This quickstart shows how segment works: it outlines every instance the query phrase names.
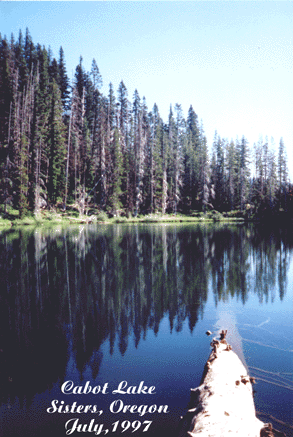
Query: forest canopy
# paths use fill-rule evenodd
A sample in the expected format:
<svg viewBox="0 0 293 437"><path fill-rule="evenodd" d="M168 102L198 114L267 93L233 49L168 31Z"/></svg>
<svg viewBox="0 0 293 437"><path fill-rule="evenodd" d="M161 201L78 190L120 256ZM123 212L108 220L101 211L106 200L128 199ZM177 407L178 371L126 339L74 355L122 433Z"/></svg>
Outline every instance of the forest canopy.
<svg viewBox="0 0 293 437"><path fill-rule="evenodd" d="M191 104L185 120L181 105L170 106L168 120L162 120L157 104L148 109L145 97L141 98L137 89L131 98L122 80L116 93L110 82L107 96L102 93L102 77L94 58L89 72L85 71L81 56L75 71L74 80L70 83L66 70L65 55L61 46L57 60L50 50L39 44L34 44L27 28L24 37L20 29L17 41L12 34L10 40L0 35L0 202L5 213L8 205L18 209L21 218L30 212L38 213L42 208L66 210L69 206L75 206L82 215L89 206L97 211L103 211L112 216L136 216L155 212L192 214L198 211L216 210L222 212L237 211L250 216L292 212L292 187L289 183L286 152L284 142L280 137L276 153L273 139L259 138L251 147L245 137L228 140L215 133L213 144L208 146L203 126Z"/></svg>

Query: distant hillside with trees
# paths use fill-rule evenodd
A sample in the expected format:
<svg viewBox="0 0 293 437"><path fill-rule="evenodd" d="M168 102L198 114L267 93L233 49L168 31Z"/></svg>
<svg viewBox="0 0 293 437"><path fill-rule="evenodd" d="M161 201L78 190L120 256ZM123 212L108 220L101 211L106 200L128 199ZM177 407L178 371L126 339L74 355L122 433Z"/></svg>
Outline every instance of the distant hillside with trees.
<svg viewBox="0 0 293 437"><path fill-rule="evenodd" d="M44 208L59 208L63 210L74 204L82 215L89 204L98 211L103 211L112 216L134 216L156 212L193 214L197 211L216 210L225 214L233 210L252 217L278 216L287 213L292 217L293 207L293 189L289 182L285 146L281 137L276 154L273 140L260 139L251 147L245 137L229 140L222 138L216 133L209 151L204 129L191 105L185 120L180 103L170 108L168 120L162 121L157 104L148 109L145 97L141 98L136 89L131 99L122 80L116 93L110 82L107 96L101 92L102 78L95 60L93 59L90 73L84 70L82 56L76 68L72 85L66 71L65 56L61 46L57 60L42 44L34 44L27 28L24 37L20 30L17 41L12 34L10 40L0 35L0 200L4 214L10 205L19 210L21 218L30 212L37 212Z"/></svg>

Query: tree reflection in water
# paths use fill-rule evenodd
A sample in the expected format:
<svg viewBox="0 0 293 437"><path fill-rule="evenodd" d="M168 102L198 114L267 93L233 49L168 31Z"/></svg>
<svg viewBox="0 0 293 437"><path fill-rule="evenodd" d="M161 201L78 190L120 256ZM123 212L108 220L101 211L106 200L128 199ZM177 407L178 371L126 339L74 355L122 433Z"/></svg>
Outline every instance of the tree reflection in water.
<svg viewBox="0 0 293 437"><path fill-rule="evenodd" d="M199 318L203 316L210 280L216 304L236 295L245 305L249 292L257 295L260 301L275 297L269 294L273 284L279 284L279 293L281 300L285 295L289 253L292 248L292 237L284 231L267 231L251 226L208 225L204 226L127 225L98 226L82 226L71 229L54 228L50 230L36 229L32 231L23 229L1 233L0 244L0 401L4 403L18 396L21 402L30 402L34 395L52 387L55 382L64 380L69 351L73 351L78 369L82 375L87 364L91 367L93 380L97 377L103 357L100 347L105 341L109 343L109 349L112 354L117 338L121 355L126 353L130 336L134 336L136 349L149 330L158 333L161 320L167 315L169 319L170 331L180 332L184 321L188 320L189 330L193 330Z"/></svg>

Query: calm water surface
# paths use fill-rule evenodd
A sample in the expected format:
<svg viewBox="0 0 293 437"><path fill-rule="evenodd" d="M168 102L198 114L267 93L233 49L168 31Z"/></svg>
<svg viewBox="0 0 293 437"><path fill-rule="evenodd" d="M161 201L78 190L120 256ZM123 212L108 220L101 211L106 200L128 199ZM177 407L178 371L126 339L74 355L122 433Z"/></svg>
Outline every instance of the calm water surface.
<svg viewBox="0 0 293 437"><path fill-rule="evenodd" d="M180 416L185 413L191 388L199 385L204 366L210 351L210 338L205 335L206 330L228 329L228 339L248 369L249 374L256 377L255 403L259 418L290 436L292 432L293 351L292 328L293 266L292 260L293 236L287 229L266 229L253 226L203 225L121 225L108 226L96 225L86 227L12 230L0 233L0 435L4 437L18 437L82 435L128 435L152 437L159 435L175 436Z"/></svg>

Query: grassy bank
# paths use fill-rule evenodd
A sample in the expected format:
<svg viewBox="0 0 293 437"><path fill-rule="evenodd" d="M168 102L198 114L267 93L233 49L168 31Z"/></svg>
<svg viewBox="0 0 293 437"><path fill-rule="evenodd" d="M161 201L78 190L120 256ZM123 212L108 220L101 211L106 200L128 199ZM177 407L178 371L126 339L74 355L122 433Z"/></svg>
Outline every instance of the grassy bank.
<svg viewBox="0 0 293 437"><path fill-rule="evenodd" d="M172 223L195 222L207 222L230 221L244 221L244 217L239 217L225 216L219 213L215 214L205 213L199 213L198 215L168 214L163 215L161 214L151 214L134 218L118 217L110 219L109 222L116 223Z"/></svg>
<svg viewBox="0 0 293 437"><path fill-rule="evenodd" d="M43 210L37 214L29 214L21 219L18 211L11 208L5 213L0 214L0 227L23 226L45 226L58 224L65 225L76 224L99 223L109 224L118 223L172 223L195 222L244 221L245 217L241 215L238 211L221 214L219 211L210 211L205 213L201 212L195 212L191 215L175 214L153 214L143 215L136 217L127 217L123 216L109 217L104 211L91 211L86 215L81 215L75 210L70 208L66 211L55 211Z"/></svg>

